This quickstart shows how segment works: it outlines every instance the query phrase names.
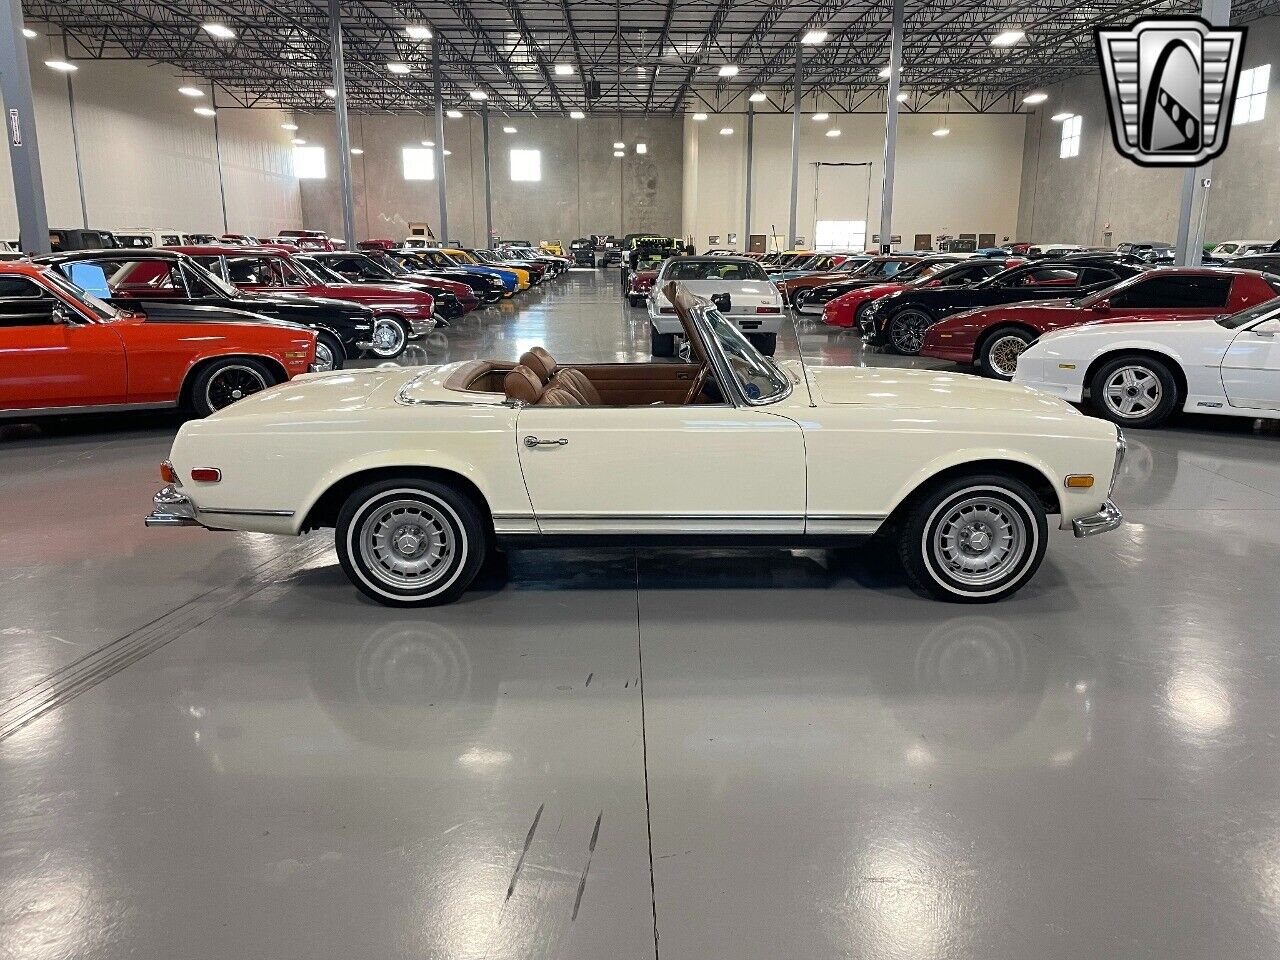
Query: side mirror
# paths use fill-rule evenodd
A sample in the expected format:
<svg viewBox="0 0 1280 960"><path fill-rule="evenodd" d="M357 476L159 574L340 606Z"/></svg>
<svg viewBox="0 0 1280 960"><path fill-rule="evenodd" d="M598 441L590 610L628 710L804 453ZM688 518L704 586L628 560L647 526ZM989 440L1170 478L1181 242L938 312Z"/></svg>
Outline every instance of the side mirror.
<svg viewBox="0 0 1280 960"><path fill-rule="evenodd" d="M1102 313L1110 312L1111 308L1111 304L1109 300L1104 298L1104 299L1097 301L1092 308L1095 312Z"/></svg>

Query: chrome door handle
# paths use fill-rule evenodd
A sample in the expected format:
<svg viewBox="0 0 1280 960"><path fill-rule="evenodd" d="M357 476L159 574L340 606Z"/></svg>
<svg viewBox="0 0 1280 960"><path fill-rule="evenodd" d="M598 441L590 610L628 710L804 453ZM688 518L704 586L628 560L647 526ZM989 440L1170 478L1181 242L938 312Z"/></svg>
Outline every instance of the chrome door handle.
<svg viewBox="0 0 1280 960"><path fill-rule="evenodd" d="M567 438L547 439L540 439L534 436L526 436L523 440L525 446L529 448L544 447L559 447L566 446L569 442Z"/></svg>

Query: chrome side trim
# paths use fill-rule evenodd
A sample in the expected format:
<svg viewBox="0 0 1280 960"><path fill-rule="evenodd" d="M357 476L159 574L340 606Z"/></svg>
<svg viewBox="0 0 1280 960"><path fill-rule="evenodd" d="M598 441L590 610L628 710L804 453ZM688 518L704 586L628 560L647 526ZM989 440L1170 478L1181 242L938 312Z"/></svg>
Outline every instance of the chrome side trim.
<svg viewBox="0 0 1280 960"><path fill-rule="evenodd" d="M1097 513L1076 519L1072 521L1073 534L1078 538L1084 538L1115 530L1123 524L1123 515L1111 500L1107 500Z"/></svg>
<svg viewBox="0 0 1280 960"><path fill-rule="evenodd" d="M255 516L288 518L294 516L294 510L248 509L206 508L197 510L198 514L216 515Z"/></svg>

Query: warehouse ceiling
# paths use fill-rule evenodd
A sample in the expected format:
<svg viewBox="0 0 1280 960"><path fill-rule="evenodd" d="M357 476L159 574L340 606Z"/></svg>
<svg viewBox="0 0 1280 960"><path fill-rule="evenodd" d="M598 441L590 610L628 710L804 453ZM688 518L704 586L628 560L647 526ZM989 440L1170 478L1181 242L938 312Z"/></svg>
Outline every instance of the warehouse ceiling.
<svg viewBox="0 0 1280 960"><path fill-rule="evenodd" d="M797 42L809 30L826 30L825 42L805 49L805 109L883 110L886 81L879 75L888 62L891 4L886 0L434 0L415 3L342 0L349 104L356 110L423 111L433 109L430 39L411 39L407 27L430 27L439 41L446 106L474 110L482 102L502 113L624 112L673 115L696 110L743 111L753 90L766 94L756 110L790 110ZM216 85L220 98L246 106L279 105L300 110L327 109L332 102L327 4L311 0L29 0L24 5L29 24L72 60L138 58L162 61ZM1200 4L1175 0L1011 0L906 0L903 84L909 110L1018 110L1024 93L1069 75L1097 69L1091 29L1154 13L1198 13ZM1232 21L1238 24L1280 10L1280 0L1235 0ZM992 37L1014 29L1026 35L1008 48L992 45ZM219 40L201 27L210 23L231 28L236 36ZM725 65L737 66L737 76L721 77ZM406 65L408 73L391 73L389 63Z"/></svg>

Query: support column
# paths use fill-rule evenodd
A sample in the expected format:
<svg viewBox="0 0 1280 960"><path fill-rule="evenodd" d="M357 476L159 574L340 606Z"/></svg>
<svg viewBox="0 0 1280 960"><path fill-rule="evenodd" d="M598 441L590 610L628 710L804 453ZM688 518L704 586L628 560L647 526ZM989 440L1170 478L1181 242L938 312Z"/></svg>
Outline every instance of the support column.
<svg viewBox="0 0 1280 960"><path fill-rule="evenodd" d="M800 140L804 45L797 41L794 80L793 122L791 152L791 174L788 243L788 249L795 249L796 244L798 201L799 151Z"/></svg>
<svg viewBox="0 0 1280 960"><path fill-rule="evenodd" d="M5 134L8 143L19 223L20 249L33 253L50 253L50 243L46 204L40 163L26 40L23 34L24 23L20 0L0 0L0 92L3 96Z"/></svg>
<svg viewBox="0 0 1280 960"><path fill-rule="evenodd" d="M435 122L436 132L435 143L436 171L439 200L439 240L446 243L449 239L448 228L446 190L446 177L444 123L444 112L442 92L440 59L438 37L432 36L432 70L435 104Z"/></svg>
<svg viewBox="0 0 1280 960"><path fill-rule="evenodd" d="M898 97L902 60L904 23L904 0L894 0L892 14L890 72L887 94L884 166L882 173L881 219L879 232L880 240L879 249L883 254L892 250L892 216L898 110Z"/></svg>
<svg viewBox="0 0 1280 960"><path fill-rule="evenodd" d="M1211 180L1212 160L1198 166L1185 169L1181 195L1176 246L1176 263L1182 266L1193 266L1199 263L1203 248L1205 227L1205 210L1208 200L1208 188L1204 185ZM1231 0L1202 0L1201 16L1214 26L1226 26L1230 21Z"/></svg>
<svg viewBox="0 0 1280 960"><path fill-rule="evenodd" d="M482 109L482 117L484 185L485 207L485 238L483 246L488 247L492 245L493 231L491 177L489 111L487 104Z"/></svg>
<svg viewBox="0 0 1280 960"><path fill-rule="evenodd" d="M746 139L745 201L744 218L744 231L742 235L742 252L746 253L749 249L751 228L753 177L753 146L754 104L748 103Z"/></svg>
<svg viewBox="0 0 1280 960"><path fill-rule="evenodd" d="M72 76L69 72L66 77L69 117L72 136L73 156L76 173L82 219L82 226L87 229L89 225L78 124ZM64 36L64 57L70 58Z"/></svg>
<svg viewBox="0 0 1280 960"><path fill-rule="evenodd" d="M213 118L213 132L215 140L215 158L220 196L221 211L224 233L230 232L227 210L225 183L220 137L219 118L216 101L216 89L211 82L210 89L211 106L215 111ZM348 243L349 249L355 249L349 239Z"/></svg>
<svg viewBox="0 0 1280 960"><path fill-rule="evenodd" d="M340 184L342 205L344 240L347 249L356 250L354 206L349 130L346 94L341 11L341 0L328 0L332 70L335 96L335 109L338 143Z"/></svg>

